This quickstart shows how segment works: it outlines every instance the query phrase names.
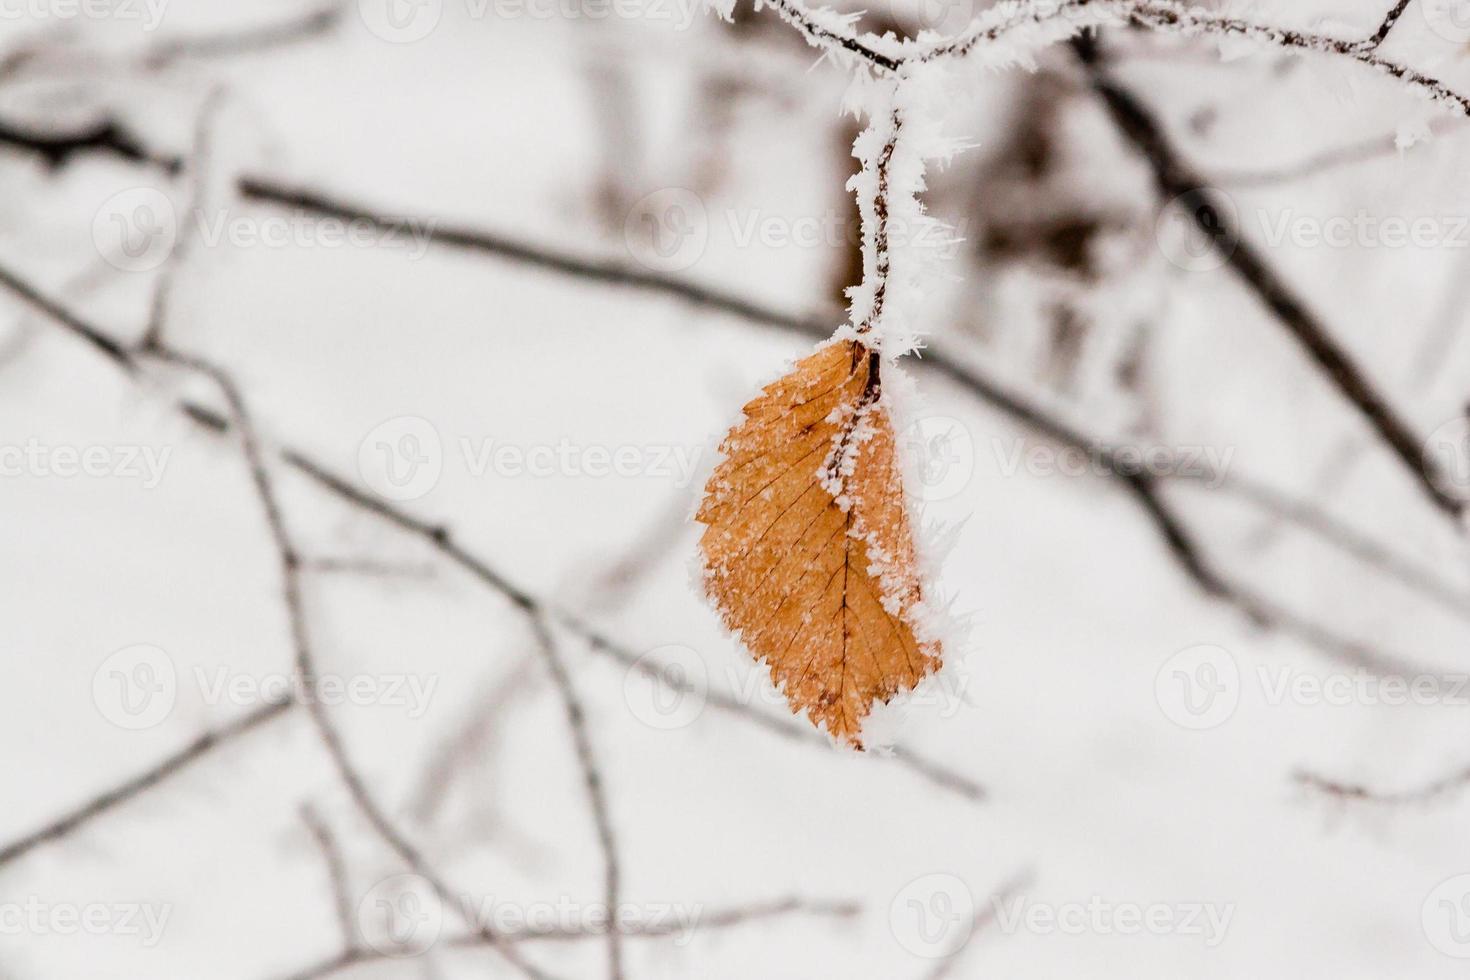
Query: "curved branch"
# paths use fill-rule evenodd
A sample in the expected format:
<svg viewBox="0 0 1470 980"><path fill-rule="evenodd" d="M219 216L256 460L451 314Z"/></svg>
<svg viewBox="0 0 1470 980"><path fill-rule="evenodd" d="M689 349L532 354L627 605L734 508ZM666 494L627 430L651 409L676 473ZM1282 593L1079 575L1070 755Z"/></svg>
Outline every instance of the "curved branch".
<svg viewBox="0 0 1470 980"><path fill-rule="evenodd" d="M1296 782L1305 789L1342 802L1375 804L1389 806L1433 803L1464 790L1470 786L1470 767L1463 768L1415 788L1397 791L1378 791L1361 784L1337 781L1310 771L1298 771L1294 776Z"/></svg>

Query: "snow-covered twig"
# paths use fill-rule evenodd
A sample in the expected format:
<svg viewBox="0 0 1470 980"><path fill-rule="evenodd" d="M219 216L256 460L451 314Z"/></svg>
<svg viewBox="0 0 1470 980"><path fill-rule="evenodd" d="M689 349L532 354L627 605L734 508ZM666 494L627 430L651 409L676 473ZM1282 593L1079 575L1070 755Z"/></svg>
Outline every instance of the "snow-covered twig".
<svg viewBox="0 0 1470 980"><path fill-rule="evenodd" d="M1005 0L980 15L968 30L952 41L904 41L853 34L842 18L825 9L808 9L796 0L769 0L772 6L810 42L842 62L862 61L871 71L896 72L913 63L964 58L982 53L990 64L1025 63L1039 49L1071 37L1088 28L1129 23L1170 34L1240 38L1273 47L1349 59L1398 80L1436 102L1463 115L1470 115L1470 99L1439 79L1403 63L1380 56L1376 49L1403 11L1399 8L1367 39L1344 39L1321 33L1282 28L1165 0Z"/></svg>
<svg viewBox="0 0 1470 980"><path fill-rule="evenodd" d="M927 348L920 365L944 376L1031 431L1094 456L1140 506L1179 565L1206 595L1229 602L1258 625L1277 627L1308 642L1333 658L1387 673L1415 672L1403 658L1379 654L1364 644L1290 612L1249 588L1230 582L1216 572L1182 516L1163 493L1160 480L1126 465L1109 446L1065 419L935 348ZM541 608L542 603L457 543L447 526L413 516L361 490L301 452L283 448L282 460L330 492L418 537L526 612ZM598 281L609 281L609 273L619 268L479 232L463 232L446 243ZM729 312L739 311L753 321L819 338L827 336L826 324L781 314L771 314L741 298L702 290L666 276L641 273L629 284L696 302L712 297L711 307ZM131 371L131 358L114 356L115 342L27 285L19 295ZM637 655L572 615L552 610L553 618L588 642L592 649L631 667L639 662ZM709 705L785 737L811 742L802 732L745 704L710 692ZM957 773L935 781L936 764L919 765L911 754L895 754L894 759L944 788L971 787L965 794L977 800L984 793ZM218 433L228 431L229 421L191 402L179 407L196 422ZM0 285L23 281L0 266ZM1305 522L1303 528L1317 534L1321 527ZM1341 548L1343 543L1328 536L1327 541Z"/></svg>

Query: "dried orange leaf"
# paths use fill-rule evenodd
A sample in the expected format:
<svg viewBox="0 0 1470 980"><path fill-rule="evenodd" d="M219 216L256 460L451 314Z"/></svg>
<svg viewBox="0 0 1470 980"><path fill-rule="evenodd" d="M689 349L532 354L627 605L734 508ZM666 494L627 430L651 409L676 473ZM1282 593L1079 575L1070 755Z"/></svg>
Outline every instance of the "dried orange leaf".
<svg viewBox="0 0 1470 980"><path fill-rule="evenodd" d="M897 463L894 430L880 396L879 359L856 340L829 341L744 407L744 418L721 443L722 460L710 478L697 520L707 526L701 539L707 591L726 624L767 667L795 712L805 709L813 724L860 748L859 728L873 706L911 688L941 665L939 643L922 637L915 618L922 597L912 531Z"/></svg>

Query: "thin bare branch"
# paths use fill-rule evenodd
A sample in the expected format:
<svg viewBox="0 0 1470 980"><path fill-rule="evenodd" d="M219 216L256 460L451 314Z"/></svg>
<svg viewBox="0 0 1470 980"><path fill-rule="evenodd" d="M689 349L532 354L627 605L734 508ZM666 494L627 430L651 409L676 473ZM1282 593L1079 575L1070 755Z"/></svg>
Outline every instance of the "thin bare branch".
<svg viewBox="0 0 1470 980"><path fill-rule="evenodd" d="M1384 791L1372 789L1364 785L1337 781L1306 770L1297 771L1293 777L1299 785L1310 791L1342 802L1398 806L1435 803L1470 788L1470 767L1465 767L1417 787L1396 791Z"/></svg>
<svg viewBox="0 0 1470 980"><path fill-rule="evenodd" d="M1323 175L1338 169L1389 157L1402 153L1397 133L1391 133L1324 150L1292 163L1254 170L1210 170L1209 177L1211 184L1216 187L1240 189L1273 186ZM1433 120L1428 126L1433 136L1444 136L1463 133L1466 127L1463 118L1453 117Z"/></svg>
<svg viewBox="0 0 1470 980"><path fill-rule="evenodd" d="M308 571L326 574L339 574L392 579L397 578L426 580L434 577L435 569L432 565L385 561L369 557L325 556L303 560L303 568Z"/></svg>
<svg viewBox="0 0 1470 980"><path fill-rule="evenodd" d="M1232 471L1208 474L1176 471L1167 475L1170 482L1187 483L1203 488L1206 481L1216 486L1212 492L1235 496L1259 508L1262 512L1304 531L1411 589L1457 618L1470 621L1470 593L1416 558L1368 534L1308 499L1294 497L1266 484Z"/></svg>
<svg viewBox="0 0 1470 980"><path fill-rule="evenodd" d="M1086 70L1094 91L1101 97L1118 129L1148 161L1161 199L1184 206L1219 257L1257 297L1323 374L1381 439L1416 482L1428 502L1456 522L1466 509L1467 502L1449 493L1439 463L1428 452L1426 444L1331 331L1264 258L1253 244L1245 240L1233 220L1210 199L1207 180L1185 161L1153 114L1139 99L1109 76L1094 37L1082 36L1072 40L1071 47Z"/></svg>
<svg viewBox="0 0 1470 980"><path fill-rule="evenodd" d="M538 650L551 674L562 701L604 863L604 903L609 910L620 906L621 868L618 848L605 788L605 781L597 762L588 731L585 711L571 675L541 610L536 610L530 618ZM613 980L620 980L624 977L620 930L610 928L607 933L609 977Z"/></svg>
<svg viewBox="0 0 1470 980"><path fill-rule="evenodd" d="M429 240L440 246L503 258L514 262L592 282L621 286L680 298L696 306L715 310L760 323L777 323L798 329L809 324L824 336L830 332L830 324L783 314L738 296L651 271L629 262L580 257L492 232L428 220L421 226L431 230ZM293 187L266 176L246 176L238 181L238 191L244 199L351 221L364 222L385 230L397 223L389 214L306 188Z"/></svg>
<svg viewBox="0 0 1470 980"><path fill-rule="evenodd" d="M1379 56L1371 39L1343 39L1315 32L1291 30L1164 0L1038 0L1028 3L999 5L981 14L964 34L952 41L926 44L852 34L830 11L811 12L796 0L769 0L778 13L815 46L843 57L857 57L879 72L901 72L907 65L947 58L961 58L1012 36L1049 27L1054 33L1040 36L1043 43L1062 39L1090 27L1131 23L1158 31L1189 36L1211 35L1243 38L1290 51L1310 52L1350 60L1396 79L1429 98L1464 115L1470 115L1470 98L1455 91L1442 81L1405 64Z"/></svg>
<svg viewBox="0 0 1470 980"><path fill-rule="evenodd" d="M1423 673L1404 658L1376 654L1364 645L1273 604L1246 587L1227 580L1214 569L1182 518L1161 492L1160 479L1127 464L1111 449L1057 414L1009 390L992 379L933 348L927 348L920 363L945 376L1030 431L1095 456L1144 511L1176 561L1206 595L1228 602L1258 625L1280 627L1317 647L1319 651L1357 666L1372 664L1388 672ZM283 460L337 496L416 535L527 613L539 607L538 601L456 543L447 527L413 516L359 489L298 451L282 449ZM769 312L740 298L705 291L665 276L640 272L632 284L727 312L738 312L755 322L823 339L829 334L827 324ZM452 244L603 281L623 281L606 275L608 267L476 232L464 232ZM574 617L555 611L552 617L588 641L593 648L631 666L638 657ZM748 719L777 734L787 735L781 722L740 703L722 704L712 695L710 705ZM218 433L229 429L228 420L193 403L184 403L180 409L198 423ZM72 316L73 330L90 339L106 335ZM65 311L42 297L37 309ZM303 201L331 201L315 195L295 198L300 207ZM369 221L377 216L362 209L353 215ZM912 763L912 755L894 757L903 764ZM131 364L124 351L123 364ZM950 780L940 784L952 789Z"/></svg>
<svg viewBox="0 0 1470 980"><path fill-rule="evenodd" d="M654 671L646 662L640 662L640 655L608 637L581 618L550 606L517 586L496 569L461 545L448 527L412 515L358 488L310 457L292 448L281 450L284 461L328 491L361 510L368 512L427 542L433 549L528 614L542 614L582 639L593 650L631 668ZM796 727L733 698L710 691L707 702L712 708L753 723L769 732L815 747L827 747L827 740L815 731ZM960 792L972 799L980 799L984 792L964 777L932 761L920 762L913 752L896 755L893 760L943 789ZM212 427L217 428L225 422L216 418Z"/></svg>
<svg viewBox="0 0 1470 980"><path fill-rule="evenodd" d="M128 161L158 168L171 175L180 172L183 160L176 155L158 153L150 148L124 124L113 118L100 118L81 128L59 133L41 131L0 119L0 145L39 155L48 169L59 170L68 164L74 156L95 153L107 154Z"/></svg>
<svg viewBox="0 0 1470 980"><path fill-rule="evenodd" d="M186 215L194 219L184 222L164 265L156 279L148 321L140 345L147 350L158 345L162 338L162 332L171 312L177 275L190 255L194 240L194 231L200 223L197 219L202 215L208 192L213 155L212 151L213 127L224 101L224 89L216 87L206 96L195 123L194 144L189 166L192 185L191 199Z"/></svg>
<svg viewBox="0 0 1470 980"><path fill-rule="evenodd" d="M215 750L232 743L267 722L289 711L295 705L291 700L266 704L219 728L201 735L186 746L143 772L94 797L43 827L0 848L0 870L38 847L67 837L96 818L124 804L167 780Z"/></svg>
<svg viewBox="0 0 1470 980"><path fill-rule="evenodd" d="M354 950L360 946L344 858L334 835L321 817L309 803L301 807L302 818L318 847L323 859L333 900L333 905L344 950Z"/></svg>
<svg viewBox="0 0 1470 980"><path fill-rule="evenodd" d="M328 5L309 10L299 16L245 30L231 30L167 40L150 49L146 58L148 67L159 68L185 58L215 58L248 55L309 41L330 33L341 21L350 4L341 0L336 0Z"/></svg>
<svg viewBox="0 0 1470 980"><path fill-rule="evenodd" d="M133 375L138 368L130 352L104 332L94 327L44 294L28 281L5 266L0 264L0 284L31 307L52 321L80 338L104 355L126 374Z"/></svg>
<svg viewBox="0 0 1470 980"><path fill-rule="evenodd" d="M202 358L155 345L147 355L204 374L216 383L230 408L231 428L240 440L250 477L263 512L279 565L282 593L295 659L296 672L306 692L317 691L318 673L309 635L301 587L301 558L286 525L264 451L243 396L230 374ZM364 816L377 834L412 871L425 880L445 904L453 908L455 893L407 835L395 825L367 787L321 697L309 697L305 706L319 737L357 809ZM513 966L532 980L548 980L548 975L525 960L521 954L503 942L501 935L482 923L470 925Z"/></svg>
<svg viewBox="0 0 1470 980"><path fill-rule="evenodd" d="M862 911L857 902L806 900L793 897L745 906L738 906L701 913L693 930L696 934L732 929L793 915L802 915L843 920L853 918ZM282 980L321 980L365 963L380 962L390 958L388 954L367 949L345 951L291 975ZM511 943L554 943L583 942L601 939L608 929L529 929L504 934L505 941ZM662 923L638 927L623 927L621 937L630 940L654 940L680 934L684 927L676 924ZM484 938L474 934L460 934L440 940L442 945L456 949L476 949L485 946Z"/></svg>
<svg viewBox="0 0 1470 980"><path fill-rule="evenodd" d="M997 918L1001 905L1034 883L1035 875L1032 869L1023 869L993 892L975 913L971 934L965 943L938 960L924 976L923 980L942 980L953 975L956 968L968 954L976 935L983 933Z"/></svg>

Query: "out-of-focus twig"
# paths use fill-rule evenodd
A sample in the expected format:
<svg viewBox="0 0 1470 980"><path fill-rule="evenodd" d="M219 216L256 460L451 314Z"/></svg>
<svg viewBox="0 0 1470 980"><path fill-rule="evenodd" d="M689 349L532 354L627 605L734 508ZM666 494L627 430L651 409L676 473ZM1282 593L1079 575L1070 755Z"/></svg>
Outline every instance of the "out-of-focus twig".
<svg viewBox="0 0 1470 980"><path fill-rule="evenodd" d="M1160 479L1130 470L1104 440L1089 434L1053 409L1006 387L1000 381L951 355L945 348L933 344L922 351L919 366L946 376L971 394L1038 435L1094 456L1141 506L1179 564L1208 595L1228 596L1231 590L1209 566L1183 520L1163 497ZM738 296L701 287L673 277L627 267L617 263L584 259L492 233L467 228L439 226L430 240L445 247L466 249L588 280L624 286L676 297L705 309L735 315L757 324L824 340L832 326L825 321L778 312ZM245 197L272 204L387 226L394 220L374 208L344 201L332 195L296 188L262 177L246 177L240 183ZM1360 543L1346 540L1305 501L1289 501L1277 494L1269 509L1311 519L1300 522L1304 530L1322 535L1330 544L1363 553ZM1229 474L1217 474L1213 480L1230 487ZM1245 493L1257 505L1266 502L1260 494Z"/></svg>
<svg viewBox="0 0 1470 980"><path fill-rule="evenodd" d="M1228 189L1242 189L1271 186L1323 175L1337 169L1388 157L1401 152L1397 134L1389 134L1324 150L1292 163L1259 169L1220 170L1211 168L1207 173L1211 186ZM1431 135L1442 136L1464 132L1465 120L1459 117L1432 120L1429 125Z"/></svg>
<svg viewBox="0 0 1470 980"><path fill-rule="evenodd" d="M1095 37L1085 34L1070 41L1071 47L1119 130L1149 163L1161 199L1182 204L1214 250L1299 345L1326 378L1374 430L1416 482L1426 498L1439 510L1456 521L1466 511L1467 502L1447 492L1440 466L1426 450L1424 442L1315 313L1240 232L1232 219L1218 208L1208 195L1209 182L1185 161L1149 108L1110 76Z"/></svg>
<svg viewBox="0 0 1470 980"><path fill-rule="evenodd" d="M96 120L83 127L62 132L46 132L0 119L0 145L39 155L49 170L61 169L75 156L93 153L103 153L125 160L158 168L171 175L180 172L183 160L177 155L159 153L140 140L131 129L117 119L108 117Z"/></svg>
<svg viewBox="0 0 1470 980"><path fill-rule="evenodd" d="M1347 803L1358 803L1396 806L1433 803L1463 791L1470 786L1470 767L1463 768L1414 788L1396 791L1375 790L1362 784L1341 782L1304 769L1294 773L1295 782L1307 790L1325 797Z"/></svg>
<svg viewBox="0 0 1470 980"><path fill-rule="evenodd" d="M240 30L229 30L165 40L150 49L146 56L146 67L159 68L184 58L214 58L247 55L308 41L330 33L341 21L350 3L343 0L334 0L330 4L310 9L299 15L277 22Z"/></svg>
<svg viewBox="0 0 1470 980"><path fill-rule="evenodd" d="M732 929L793 915L802 915L840 920L851 919L860 913L862 907L856 902L799 899L794 897L700 913L692 929L695 934ZM382 961L390 958L390 954L363 948L343 952L290 975L282 980L321 980L362 964ZM550 929L531 929L503 934L505 941L511 943L560 943L593 941L602 938L609 929L554 928ZM671 923L650 924L645 926L624 925L619 931L622 939L651 940L682 934L689 926ZM474 949L485 946L484 938L473 934L460 934L441 939L441 946L455 949Z"/></svg>
<svg viewBox="0 0 1470 980"><path fill-rule="evenodd" d="M290 700L266 704L221 727L203 734L178 751L141 773L103 792L41 828L0 848L0 870L40 846L63 839L94 819L120 806L177 774L213 751L235 741L269 721L289 711L296 704Z"/></svg>
<svg viewBox="0 0 1470 980"><path fill-rule="evenodd" d="M1415 557L1371 536L1308 499L1294 497L1256 480L1232 472L1207 476L1193 473L1170 475L1170 481L1198 484L1206 480L1219 482L1217 492L1236 496L1259 507L1263 513L1314 534L1322 540L1336 543L1340 550L1413 590L1458 618L1470 621L1470 592L1425 565Z"/></svg>
<svg viewBox="0 0 1470 980"><path fill-rule="evenodd" d="M1001 905L1031 885L1036 878L1033 869L1023 869L991 893L975 914L971 934L964 944L940 958L924 976L923 980L943 980L951 976L968 952L976 934L981 933L993 923L998 916Z"/></svg>
<svg viewBox="0 0 1470 980"><path fill-rule="evenodd" d="M1352 61L1396 80L1462 115L1470 115L1470 96L1463 95L1440 79L1404 63L1379 56L1374 38L1351 40L1311 31L1290 29L1168 0L1050 0L1046 2L996 5L980 15L958 38L934 43L902 43L868 34L858 36L830 17L817 17L798 0L770 0L770 5L813 46L845 58L856 57L878 72L899 72L915 64L964 57L1030 30L1046 38L1045 27L1057 25L1050 37L1067 37L1089 27L1127 22L1156 31L1187 36L1215 36L1244 39L1287 51L1306 52ZM1379 29L1385 37L1403 10L1398 10Z"/></svg>
<svg viewBox="0 0 1470 980"><path fill-rule="evenodd" d="M303 568L308 571L329 574L355 575L388 579L398 578L409 579L432 579L436 572L432 565L385 561L370 557L355 557L325 556L303 559Z"/></svg>
<svg viewBox="0 0 1470 980"><path fill-rule="evenodd" d="M310 804L304 804L301 809L302 818L322 855L333 900L334 911L344 949L354 950L359 947L358 937L345 862L337 840L322 818Z"/></svg>
<svg viewBox="0 0 1470 980"><path fill-rule="evenodd" d="M155 346L162 340L162 332L171 312L178 273L191 254L198 220L185 220L155 283L149 316L140 344L145 350ZM193 188L187 215L197 218L202 215L209 188L214 124L224 101L224 89L215 87L205 98L195 123L194 144L189 166Z"/></svg>
<svg viewBox="0 0 1470 980"><path fill-rule="evenodd" d="M464 547L446 525L419 518L360 489L302 452L288 448L282 450L283 461L339 498L427 542L435 550L528 615L541 613L582 639L593 650L629 668L639 669L668 682L661 672L623 644L616 642L580 617L558 609L517 586L487 562ZM709 706L801 744L827 747L826 737L807 726L798 727L718 692L709 692ZM913 752L893 756L896 762L944 789L955 791L964 786L963 794L978 801L985 792L965 777L931 761L917 762ZM196 420L224 432L225 420L199 412L196 407Z"/></svg>
<svg viewBox="0 0 1470 980"><path fill-rule="evenodd" d="M347 752L345 742L321 697L317 696L318 670L308 630L301 581L301 556L286 525L264 449L240 389L229 372L202 358L154 343L144 354L201 374L214 381L229 406L232 432L239 439L252 484L264 515L279 566L282 594L295 660L295 669L304 689L311 695L305 699L307 713L339 776L357 808L377 834L412 871L428 882L442 901L453 907L455 893L419 849L393 821L369 790L359 770ZM533 965L484 923L469 923L508 963L532 980L548 980L548 975Z"/></svg>
<svg viewBox="0 0 1470 980"><path fill-rule="evenodd" d="M1206 595L1229 602L1257 625L1280 628L1353 665L1388 673L1426 673L1397 657L1375 654L1365 645L1287 611L1244 584L1229 581L1214 568L1180 514L1163 494L1161 478L1121 461L1114 450L1055 413L1011 391L976 370L931 348L921 362L1032 431L1096 457L1141 507L1175 559ZM754 322L825 340L830 330L826 324L772 312L744 299L646 271L630 272L620 264L590 261L493 235L461 230L434 240L589 279L634 286L747 318ZM415 517L357 488L298 451L282 450L285 461L333 493L417 535L526 612L538 608L538 601L454 542L447 527ZM100 349L127 371L134 369L130 358L102 331L87 324L0 266L0 286L12 281L22 284L18 295ZM340 204L321 195L296 193L269 194L259 180L245 179L241 190L284 203L361 220L386 220L368 210ZM593 648L631 665L638 658L574 618L559 613L556 618L589 641ZM229 429L228 420L188 402L180 407L195 421L220 433ZM775 731L770 718L745 706L729 708Z"/></svg>
<svg viewBox="0 0 1470 980"><path fill-rule="evenodd" d="M542 609L529 614L538 650L551 675L562 702L604 863L604 899L607 909L617 909L620 903L621 867L619 852L601 769L598 764L587 726L586 711ZM624 980L620 930L610 928L607 933L609 975L612 980Z"/></svg>

